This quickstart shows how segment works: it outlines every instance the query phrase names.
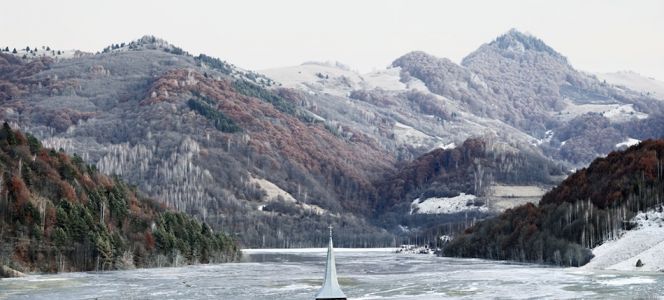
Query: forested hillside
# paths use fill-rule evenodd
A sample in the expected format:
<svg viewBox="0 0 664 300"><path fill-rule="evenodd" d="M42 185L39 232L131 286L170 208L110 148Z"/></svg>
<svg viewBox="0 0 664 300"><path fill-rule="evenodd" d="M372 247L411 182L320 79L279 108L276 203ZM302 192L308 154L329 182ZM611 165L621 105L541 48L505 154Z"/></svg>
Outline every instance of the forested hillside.
<svg viewBox="0 0 664 300"><path fill-rule="evenodd" d="M149 197L209 224L212 229L230 232L245 247L309 247L325 245L325 229L331 224L336 227L338 246L393 246L400 226L416 236L420 218L432 224L483 218L489 206L483 196L494 197L490 191L498 184L501 204L491 208L498 212L513 206L513 190L537 189L536 198L574 168L583 166L595 157L648 138L661 136L663 102L627 89L617 89L573 68L563 56L535 37L512 30L468 54L461 64L415 51L396 59L391 67L362 75L341 64L309 63L285 69L268 70L267 77L205 54L195 55L150 35L131 42L114 44L96 53L25 50L0 52L0 118L24 132L31 133L49 147L79 154L81 160L109 176L117 175ZM445 210L453 202L455 210Z"/></svg>
<svg viewBox="0 0 664 300"><path fill-rule="evenodd" d="M575 266L583 265L589 261L592 255L589 249L617 236L620 231L630 227L628 221L640 211L644 211L664 202L664 140L647 140L624 151L614 152L603 158L598 158L587 168L582 169L570 176L557 187L545 195L537 206L530 204L508 210L498 217L481 222L468 229L445 247L444 252L446 256L474 257Z"/></svg>
<svg viewBox="0 0 664 300"><path fill-rule="evenodd" d="M378 184L379 200L376 204L376 218L381 225L391 229L400 225L422 229L410 234L435 240L437 234L450 234L469 225L473 219L482 219L493 214L487 210L475 210L471 207L486 207L494 185L519 185L550 186L556 183L559 177L564 175L564 170L561 165L533 153L521 150L506 148L486 138L467 139L462 145L453 149L436 149L419 157L411 162L405 163L396 171L386 175ZM431 215L413 213L413 201L425 202L429 199L443 198L445 202L463 193L477 199L459 210Z"/></svg>
<svg viewBox="0 0 664 300"><path fill-rule="evenodd" d="M542 149L546 155L554 159L565 161L577 166L583 166L599 155L605 155L615 149L616 145L630 138L642 140L662 137L661 131L640 131L640 122L660 119L664 109L664 103L650 96L627 89L619 89L574 68L565 57L537 37L512 29L466 56L459 65L446 58L441 58L419 51L409 53L392 62L394 67L399 67L403 78L415 77L423 82L431 92L457 101L458 105L478 116L499 120L537 138L536 145ZM592 118L590 126L577 126Z"/></svg>
<svg viewBox="0 0 664 300"><path fill-rule="evenodd" d="M366 135L343 126L327 126L297 105L300 93L279 88L271 89L272 81L253 72L241 70L227 62L204 55L193 56L162 40L148 36L127 44L116 44L101 53L66 59L46 57L23 58L0 52L0 84L2 88L0 114L3 119L42 140L45 145L79 155L85 161L96 166L104 174L117 175L148 195L181 212L196 216L215 229L232 232L245 247L304 247L325 244L323 232L330 223L337 227L338 244L344 246L384 246L394 243L391 235L369 223L360 215L371 211L370 202L376 195L372 180L392 167L393 157Z"/></svg>
<svg viewBox="0 0 664 300"><path fill-rule="evenodd" d="M13 130L5 122L0 131L0 264L25 272L48 272L105 270L230 261L237 259L240 254L235 240L222 232L215 233L209 226L141 195L132 187L115 178L111 178L98 172L95 166L87 164L77 155L70 156L63 152L42 147L41 142L31 135Z"/></svg>

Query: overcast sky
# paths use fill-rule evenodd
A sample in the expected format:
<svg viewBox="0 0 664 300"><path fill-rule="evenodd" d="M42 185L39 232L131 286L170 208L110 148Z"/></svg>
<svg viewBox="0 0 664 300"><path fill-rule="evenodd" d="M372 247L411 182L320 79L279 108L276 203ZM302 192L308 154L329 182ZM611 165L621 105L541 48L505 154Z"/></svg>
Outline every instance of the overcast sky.
<svg viewBox="0 0 664 300"><path fill-rule="evenodd" d="M66 0L45 1L31 0L4 2L0 14L0 46L20 47L48 45L56 49L78 49L97 52L109 44L132 40L146 34L156 35L194 54L203 53L221 58L244 68L256 70L293 65L312 60L336 60L362 72L383 68L408 51L420 50L459 62L465 55L513 27L535 35L566 56L577 69L596 72L632 70L664 81L664 0L616 1L607 0L583 1L469 1L303 0L258 1L254 0L230 1L166 1L116 0L112 1Z"/></svg>

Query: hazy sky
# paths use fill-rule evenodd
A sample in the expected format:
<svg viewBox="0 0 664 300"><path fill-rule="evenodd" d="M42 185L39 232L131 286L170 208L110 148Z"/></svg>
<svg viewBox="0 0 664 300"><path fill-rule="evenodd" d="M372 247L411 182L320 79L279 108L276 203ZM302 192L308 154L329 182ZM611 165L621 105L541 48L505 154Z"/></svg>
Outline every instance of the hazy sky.
<svg viewBox="0 0 664 300"><path fill-rule="evenodd" d="M537 36L567 57L577 69L598 72L632 70L664 81L664 0L642 1L577 1L423 1L347 0L199 1L166 1L116 0L112 1L66 0L44 1L30 0L4 2L0 14L0 46L20 47L48 45L56 49L78 49L97 52L109 44L132 40L146 34L156 35L194 54L203 53L219 57L244 68L257 70L298 64L312 60L337 60L363 72L383 68L408 51L420 50L458 62L467 54L513 27Z"/></svg>

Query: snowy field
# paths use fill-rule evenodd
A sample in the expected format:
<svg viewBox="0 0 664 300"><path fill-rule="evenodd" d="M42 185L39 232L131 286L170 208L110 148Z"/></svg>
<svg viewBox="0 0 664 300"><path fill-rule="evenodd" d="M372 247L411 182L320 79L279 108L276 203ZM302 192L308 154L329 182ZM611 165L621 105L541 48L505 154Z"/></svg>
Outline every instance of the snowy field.
<svg viewBox="0 0 664 300"><path fill-rule="evenodd" d="M490 210L497 212L501 212L507 209L528 203L529 202L537 204L541 198L547 191L547 189L537 186L519 186L497 185L493 185L490 189L490 194L488 197L488 205Z"/></svg>
<svg viewBox="0 0 664 300"><path fill-rule="evenodd" d="M643 76L637 73L630 71L620 71L620 72L597 74L595 75L601 80L605 80L607 83L615 85L619 87L624 87L659 99L664 100L664 82L648 77Z"/></svg>
<svg viewBox="0 0 664 300"><path fill-rule="evenodd" d="M397 122L396 122L393 130L397 143L404 145L410 145L416 148L420 147L424 147L430 144L434 141L440 140L440 138L434 137L426 134L410 126Z"/></svg>
<svg viewBox="0 0 664 300"><path fill-rule="evenodd" d="M589 113L597 113L602 115L611 121L617 123L624 122L636 119L644 119L648 117L648 114L635 110L633 104L575 104L568 100L565 108L557 117L563 120L570 120L578 116Z"/></svg>
<svg viewBox="0 0 664 300"><path fill-rule="evenodd" d="M475 205L476 195L461 193L457 196L453 197L434 197L421 200L420 197L412 201L410 214L451 214L463 212L487 212L488 208L483 205Z"/></svg>
<svg viewBox="0 0 664 300"><path fill-rule="evenodd" d="M345 97L351 90L362 89L369 90L378 89L394 91L403 91L412 89L427 90L426 86L421 81L414 79L407 83L401 82L400 72L400 68L388 68L384 70L379 70L364 74L361 74L338 62L310 62L295 66L263 70L259 71L280 84L285 87L303 89L315 93L325 93Z"/></svg>
<svg viewBox="0 0 664 300"><path fill-rule="evenodd" d="M664 213L654 210L639 214L632 220L637 224L637 228L623 233L621 237L615 240L607 242L593 249L594 258L586 265L582 268L589 269L603 269L627 271L664 272ZM639 267L635 267L638 260L642 260L643 266Z"/></svg>
<svg viewBox="0 0 664 300"><path fill-rule="evenodd" d="M664 273L639 273L619 271L598 271L573 268L568 269L470 259L439 258L432 255L396 254L389 251L340 250L336 256L340 284L349 299L563 299L651 298L664 294ZM242 262L216 265L202 265L178 268L148 269L99 273L73 273L50 275L38 275L21 278L0 280L0 299L226 299L311 299L320 286L323 278L325 251L286 252L277 250L259 251L246 251Z"/></svg>

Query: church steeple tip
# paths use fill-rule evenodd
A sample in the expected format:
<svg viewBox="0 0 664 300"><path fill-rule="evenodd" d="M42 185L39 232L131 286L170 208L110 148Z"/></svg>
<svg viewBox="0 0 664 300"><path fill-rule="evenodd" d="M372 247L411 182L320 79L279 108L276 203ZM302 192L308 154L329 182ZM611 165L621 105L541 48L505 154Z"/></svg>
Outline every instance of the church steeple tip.
<svg viewBox="0 0 664 300"><path fill-rule="evenodd" d="M347 298L343 292L342 292L337 279L335 260L334 256L333 249L332 226L329 226L329 241L327 255L326 268L324 280L321 288L316 295L315 300L346 300Z"/></svg>

